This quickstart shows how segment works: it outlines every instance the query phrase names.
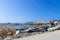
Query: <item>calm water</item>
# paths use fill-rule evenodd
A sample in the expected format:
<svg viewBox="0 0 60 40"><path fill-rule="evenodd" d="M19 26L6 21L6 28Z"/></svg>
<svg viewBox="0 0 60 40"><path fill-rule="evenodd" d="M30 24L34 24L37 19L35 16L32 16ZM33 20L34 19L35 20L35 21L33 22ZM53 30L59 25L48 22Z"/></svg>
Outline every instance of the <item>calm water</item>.
<svg viewBox="0 0 60 40"><path fill-rule="evenodd" d="M23 29L28 29L29 27L33 28L37 26L33 25L18 25L12 24L0 23L0 26L6 26L12 28Z"/></svg>

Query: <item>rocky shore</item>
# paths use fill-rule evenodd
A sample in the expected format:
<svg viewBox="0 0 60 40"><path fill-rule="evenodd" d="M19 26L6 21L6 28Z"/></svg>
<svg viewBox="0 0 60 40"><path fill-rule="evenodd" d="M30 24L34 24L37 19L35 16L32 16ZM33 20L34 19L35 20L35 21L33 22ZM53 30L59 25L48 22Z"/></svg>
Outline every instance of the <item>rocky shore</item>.
<svg viewBox="0 0 60 40"><path fill-rule="evenodd" d="M9 28L5 26L0 26L0 37L3 39L9 36L14 35L14 34L16 31L16 29Z"/></svg>
<svg viewBox="0 0 60 40"><path fill-rule="evenodd" d="M40 28L42 27L38 28L39 27L31 28L30 28L26 30L23 30L10 28L6 26L0 26L0 40L10 40L23 38L35 35L39 35L38 34L40 35L44 33L49 33L43 28L45 27ZM52 28L56 31L57 30L60 30L60 25L57 26ZM56 27L57 29L55 29ZM57 28L57 27L58 27L59 28Z"/></svg>
<svg viewBox="0 0 60 40"><path fill-rule="evenodd" d="M22 31L18 29L14 29L10 28L6 26L0 26L0 40L13 40L14 39L26 37L38 34L40 34L40 32L32 32L31 30L31 33L28 29L28 31L23 30L25 31ZM19 32L17 35L16 32L18 30L20 31Z"/></svg>

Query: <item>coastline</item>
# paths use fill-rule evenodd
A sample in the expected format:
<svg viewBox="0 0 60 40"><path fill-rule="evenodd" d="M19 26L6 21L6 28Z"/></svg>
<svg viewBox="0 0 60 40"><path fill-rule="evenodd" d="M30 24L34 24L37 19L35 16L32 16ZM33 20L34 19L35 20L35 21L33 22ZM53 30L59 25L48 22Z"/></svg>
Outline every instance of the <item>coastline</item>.
<svg viewBox="0 0 60 40"><path fill-rule="evenodd" d="M27 39L32 40L49 40L47 39L51 40L49 39L53 40L52 36L53 37L56 36L60 37L57 35L60 35L60 30L56 30L58 31L51 32L47 32L42 34L38 34L36 35L27 37L15 39L13 40L29 40Z"/></svg>

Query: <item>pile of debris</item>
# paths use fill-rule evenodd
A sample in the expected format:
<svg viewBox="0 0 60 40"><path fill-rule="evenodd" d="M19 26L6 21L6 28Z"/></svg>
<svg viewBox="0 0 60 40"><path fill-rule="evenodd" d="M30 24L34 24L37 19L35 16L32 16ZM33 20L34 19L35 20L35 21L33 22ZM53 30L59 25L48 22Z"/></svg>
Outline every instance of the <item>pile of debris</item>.
<svg viewBox="0 0 60 40"><path fill-rule="evenodd" d="M0 26L0 37L2 38L6 38L8 36L14 35L16 31L15 29L9 28L5 26Z"/></svg>

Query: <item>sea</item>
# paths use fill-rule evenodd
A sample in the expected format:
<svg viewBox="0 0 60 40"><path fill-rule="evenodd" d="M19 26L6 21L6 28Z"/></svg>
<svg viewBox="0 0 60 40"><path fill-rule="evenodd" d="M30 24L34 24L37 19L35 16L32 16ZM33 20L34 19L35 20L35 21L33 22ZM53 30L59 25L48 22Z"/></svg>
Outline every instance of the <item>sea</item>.
<svg viewBox="0 0 60 40"><path fill-rule="evenodd" d="M0 26L5 26L10 28L19 29L23 30L27 29L31 27L32 28L36 27L36 25L28 25L20 24L16 25L15 23L7 24L9 23L0 23Z"/></svg>

